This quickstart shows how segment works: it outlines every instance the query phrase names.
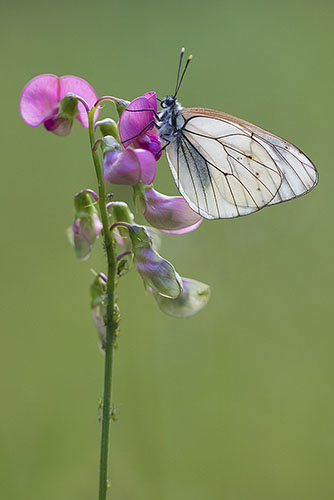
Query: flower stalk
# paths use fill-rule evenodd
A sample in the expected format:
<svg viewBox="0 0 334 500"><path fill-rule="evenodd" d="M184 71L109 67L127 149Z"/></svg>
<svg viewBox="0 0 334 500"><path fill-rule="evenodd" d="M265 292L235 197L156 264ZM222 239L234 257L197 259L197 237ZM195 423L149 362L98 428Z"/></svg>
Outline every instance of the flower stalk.
<svg viewBox="0 0 334 500"><path fill-rule="evenodd" d="M205 306L210 296L208 285L180 276L172 264L158 253L160 246L158 231L173 234L185 234L197 228L202 221L202 217L191 210L185 200L179 196L166 196L153 189L153 183L156 173L156 163L163 149L153 120L157 115L157 98L155 92L148 92L131 102L110 96L98 97L94 89L83 79L70 75L60 77L50 74L43 74L32 79L23 89L20 100L20 112L25 122L32 127L44 126L46 130L58 136L70 135L75 119L89 131L90 147L98 184L98 194L90 189L82 189L74 196L74 219L66 234L77 258L83 261L88 259L98 238L102 236L107 260L107 276L101 273L95 275L95 279L91 286L91 307L93 320L97 329L101 349L105 355L104 388L100 406L101 436L98 500L106 500L110 481L108 477L108 463L111 420L116 420L112 404L112 383L113 351L117 346L117 339L120 316L116 298L116 286L120 277L125 275L129 269L134 268L143 280L145 288L152 294L161 310L165 313L178 318L184 318L194 314ZM128 205L124 201L116 200L107 203L106 183L132 186L134 191L134 204L140 206L146 220L152 226L138 225ZM119 118L118 124L111 117L97 121L102 102L114 102ZM97 131L101 137L96 140Z"/></svg>
<svg viewBox="0 0 334 500"><path fill-rule="evenodd" d="M106 203L107 205L105 186L102 175L102 169L98 154L94 147L95 142L94 123L95 106L89 111L89 132L92 155L94 163L98 184L100 214L103 227L103 232L104 244L107 257L107 265L108 269L107 278L107 307L106 330L106 339L104 347L105 355L104 389L102 411L102 421L100 459L99 490L99 500L106 500L108 485L108 469L109 441L112 401L112 377L114 337L118 326L118 321L114 319L115 296L116 259L111 231L109 229L109 217L107 212Z"/></svg>

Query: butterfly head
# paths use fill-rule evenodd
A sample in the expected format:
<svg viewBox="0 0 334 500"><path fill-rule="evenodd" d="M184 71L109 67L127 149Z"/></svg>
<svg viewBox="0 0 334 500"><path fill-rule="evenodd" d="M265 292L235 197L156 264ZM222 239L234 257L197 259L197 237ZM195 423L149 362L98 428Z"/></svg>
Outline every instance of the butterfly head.
<svg viewBox="0 0 334 500"><path fill-rule="evenodd" d="M161 107L165 109L166 108L170 108L174 106L176 102L176 98L173 96L166 96L161 102Z"/></svg>

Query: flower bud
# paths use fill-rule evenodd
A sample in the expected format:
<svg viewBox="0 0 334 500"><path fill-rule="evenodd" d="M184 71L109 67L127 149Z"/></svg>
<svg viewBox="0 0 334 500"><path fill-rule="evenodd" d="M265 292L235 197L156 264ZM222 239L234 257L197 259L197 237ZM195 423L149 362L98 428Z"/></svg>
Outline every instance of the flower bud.
<svg viewBox="0 0 334 500"><path fill-rule="evenodd" d="M114 136L110 135L107 135L102 138L101 143L101 147L103 155L104 158L108 152L112 152L116 151L118 154L122 152L122 147L121 145Z"/></svg>
<svg viewBox="0 0 334 500"><path fill-rule="evenodd" d="M132 212L130 210L127 204L127 203L120 201L113 201L115 202L110 202L110 203L107 208L108 208L109 212L111 212L113 221L118 222L125 222L131 224L132 224L134 220L134 216Z"/></svg>
<svg viewBox="0 0 334 500"><path fill-rule="evenodd" d="M171 316L179 318L185 318L194 315L204 307L205 307L209 300L210 296L210 287L207 285L198 281L186 278L182 278L183 289L180 295L176 298L171 298L165 297L154 291L152 291L160 309L165 313Z"/></svg>
<svg viewBox="0 0 334 500"><path fill-rule="evenodd" d="M107 311L106 288L107 277L101 273L96 276L91 286L91 309L94 322L97 328L98 333L102 348L104 347L106 340L106 317Z"/></svg>
<svg viewBox="0 0 334 500"><path fill-rule="evenodd" d="M121 99L117 99L117 101L115 101L116 107L117 112L119 117L120 118L122 114L125 109L130 103L130 101L125 100Z"/></svg>
<svg viewBox="0 0 334 500"><path fill-rule="evenodd" d="M132 224L134 220L134 216L125 202L117 201L112 202L108 205L108 209L112 216L112 220L115 222L125 222L129 224ZM115 229L114 234L116 240L118 244L122 246L127 250L131 250L131 241L129 237L129 233L127 229L121 226Z"/></svg>
<svg viewBox="0 0 334 500"><path fill-rule="evenodd" d="M95 201L91 194L84 191L81 191L75 197L75 218L71 228L68 228L67 233L70 242L78 258L83 261L88 258L93 248L95 242L102 228L102 224L98 216L98 213L94 205Z"/></svg>
<svg viewBox="0 0 334 500"><path fill-rule="evenodd" d="M158 228L160 231L171 234L184 234L195 230L202 222L202 217L192 210L182 196L167 196L162 194L151 188L147 188L143 191L145 206L144 215L147 221L154 227Z"/></svg>
<svg viewBox="0 0 334 500"><path fill-rule="evenodd" d="M152 247L152 241L144 226L133 225L129 227L129 232L132 243L132 251L134 255L133 264L147 285L160 294L166 297L178 297L182 290L182 282L180 277L170 262L160 256Z"/></svg>
<svg viewBox="0 0 334 500"><path fill-rule="evenodd" d="M110 118L106 118L95 123L95 130L100 127L100 130L103 136L110 136L114 137L120 144L120 140L117 123L112 119Z"/></svg>

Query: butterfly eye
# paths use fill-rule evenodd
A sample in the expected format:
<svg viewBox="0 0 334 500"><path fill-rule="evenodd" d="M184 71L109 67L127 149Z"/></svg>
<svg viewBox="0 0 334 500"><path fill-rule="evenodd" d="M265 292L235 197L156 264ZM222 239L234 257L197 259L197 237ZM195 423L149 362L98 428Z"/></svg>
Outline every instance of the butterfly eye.
<svg viewBox="0 0 334 500"><path fill-rule="evenodd" d="M171 96L168 96L163 99L161 103L161 107L164 108L171 106L175 103L175 98Z"/></svg>
<svg viewBox="0 0 334 500"><path fill-rule="evenodd" d="M169 106L173 105L175 101L174 97L168 97L167 96L166 101L167 106Z"/></svg>

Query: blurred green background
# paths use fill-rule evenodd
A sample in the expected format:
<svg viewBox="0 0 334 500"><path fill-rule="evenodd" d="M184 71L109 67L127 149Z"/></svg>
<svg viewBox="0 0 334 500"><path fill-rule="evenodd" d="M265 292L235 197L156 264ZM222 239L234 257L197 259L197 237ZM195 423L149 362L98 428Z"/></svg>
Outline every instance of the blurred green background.
<svg viewBox="0 0 334 500"><path fill-rule="evenodd" d="M71 224L73 196L79 189L96 186L86 132L77 123L70 137L63 139L40 129L31 129L19 118L18 105L21 88L38 73L73 74L89 80L99 95L110 94L129 99L153 89L162 97L173 90L180 47L195 55L178 98L186 106L201 106L222 110L246 119L292 141L314 160L320 172L320 184L309 196L235 220L204 222L194 234L164 237L161 253L173 262L180 274L212 284L212 298L207 308L189 320L177 320L163 315L150 296L145 296L139 276L134 271L122 280L119 292L122 316L120 346L115 356L114 401L119 410L119 421L112 425L111 500L325 500L334 498L333 467L334 458L333 349L333 234L332 207L334 172L332 163L333 69L333 1L195 1L191 2L116 1L84 2L6 2L2 0L0 33L2 57L1 96L2 177L1 314L0 384L1 392L0 429L0 498L4 500L91 500L96 498L100 427L97 418L98 400L102 392L103 362L89 308L90 268L104 270L104 256L98 249L87 263L77 262L63 232ZM160 161L156 187L167 194L177 193L165 158ZM116 188L116 196L131 201L131 189Z"/></svg>

